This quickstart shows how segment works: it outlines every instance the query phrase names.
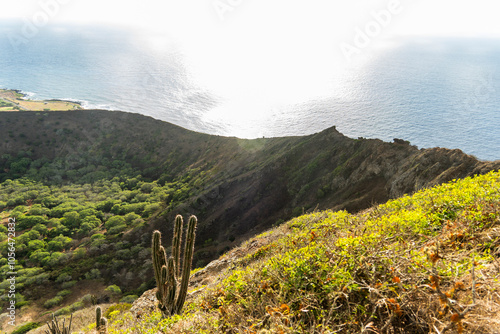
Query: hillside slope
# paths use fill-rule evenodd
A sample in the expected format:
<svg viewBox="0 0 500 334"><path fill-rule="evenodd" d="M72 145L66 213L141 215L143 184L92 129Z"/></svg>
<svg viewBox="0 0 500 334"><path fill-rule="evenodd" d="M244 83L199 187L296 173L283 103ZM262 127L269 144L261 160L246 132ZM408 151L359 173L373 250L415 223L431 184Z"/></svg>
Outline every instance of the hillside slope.
<svg viewBox="0 0 500 334"><path fill-rule="evenodd" d="M251 239L192 276L192 292L183 315L161 320L159 310L149 311L146 300L138 299L130 311L115 312L109 328L114 333L144 332L185 333L443 333L499 333L500 316L500 173L496 172L478 177L455 181L394 200L354 215L343 211L323 211L301 216Z"/></svg>
<svg viewBox="0 0 500 334"><path fill-rule="evenodd" d="M332 128L311 136L246 140L200 134L140 115L113 111L83 110L85 111L35 113L31 112L1 113L0 131L9 135L9 139L2 143L1 152L13 156L25 151L32 163L25 168L29 175L30 168L40 170L40 165L49 165L52 169L43 175L32 173L45 181L89 183L108 175L112 177L117 174L115 165L125 164L144 177L162 182L185 180L189 192L184 200L168 208L167 222L177 213L196 214L203 217L200 232L203 238L223 242L230 236L244 235L253 229L262 230L283 219L288 219L307 210L332 208L357 211L406 193L454 179L482 173L499 168L500 162L482 162L457 150L439 149L419 149L403 143L386 143L379 140L349 139ZM4 170L9 170L8 161L4 159L0 162ZM154 229L162 225L163 221L154 222Z"/></svg>
<svg viewBox="0 0 500 334"><path fill-rule="evenodd" d="M149 251L151 233L155 228L170 236L174 214L196 214L199 219L196 250L193 265L202 267L239 243L270 227L307 212L324 209L359 211L392 198L456 178L485 173L500 167L500 162L482 162L457 150L439 149L419 149L399 140L394 143L386 143L379 140L350 139L331 128L311 136L246 140L201 134L141 115L114 111L83 110L60 112L0 112L0 131L6 136L0 145L0 217L3 223L0 230L1 269L7 266L6 224L9 217L17 218L17 260L20 321L47 320L46 312L66 314L90 303L91 292L107 300L132 299L154 285ZM0 294L4 293L8 282L0 283ZM111 296L109 292L117 289L124 293ZM5 297L0 302L5 307Z"/></svg>

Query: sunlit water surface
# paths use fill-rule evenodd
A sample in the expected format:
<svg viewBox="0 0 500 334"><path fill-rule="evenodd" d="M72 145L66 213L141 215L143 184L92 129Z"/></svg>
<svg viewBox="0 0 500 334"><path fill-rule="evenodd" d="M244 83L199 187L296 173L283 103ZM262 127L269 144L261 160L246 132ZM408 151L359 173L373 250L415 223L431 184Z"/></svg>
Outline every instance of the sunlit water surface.
<svg viewBox="0 0 500 334"><path fill-rule="evenodd" d="M140 36L121 31L98 28L45 28L27 42L13 47L9 37L19 28L6 24L0 26L0 88L13 88L23 90L32 98L43 99L54 98L81 101L85 107L129 111L143 114L201 132L250 138L311 134L335 125L339 131L350 137L378 138L389 141L395 138L405 139L420 147L436 147L458 148L481 159L500 159L500 73L497 66L500 60L500 43L491 40L455 39L423 39L399 42L375 55L362 65L352 65L341 74L332 73L331 90L301 102L269 104L265 98L261 104L257 94L251 108L243 101L235 100L200 84L184 61L184 56L175 46L154 50L143 44ZM252 66L251 62L242 62L242 66Z"/></svg>

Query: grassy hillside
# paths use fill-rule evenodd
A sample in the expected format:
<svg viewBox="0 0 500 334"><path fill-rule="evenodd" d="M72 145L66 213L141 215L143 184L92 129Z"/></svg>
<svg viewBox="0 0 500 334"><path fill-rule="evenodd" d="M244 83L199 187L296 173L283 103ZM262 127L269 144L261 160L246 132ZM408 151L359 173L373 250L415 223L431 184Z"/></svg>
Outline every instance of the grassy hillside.
<svg viewBox="0 0 500 334"><path fill-rule="evenodd" d="M500 162L482 162L457 150L437 149L420 150L403 141L388 144L379 140L349 139L332 128L310 136L246 140L201 134L140 115L113 111L77 110L62 112L0 112L0 132L7 136L0 146L0 237L1 267L5 270L8 245L5 228L9 218L16 218L16 261L19 321L45 321L52 312L63 315L87 307L95 298L102 302L131 301L154 284L150 255L151 232L157 229L170 236L174 214L199 216L194 267L202 267L245 240L275 225L308 212L325 209L359 211L392 198L453 179L484 173L500 167ZM0 307L5 308L7 281L0 283ZM0 316L0 324L6 320Z"/></svg>
<svg viewBox="0 0 500 334"><path fill-rule="evenodd" d="M206 285L193 285L191 289L202 291L189 299L183 315L162 320L158 311L150 313L145 311L137 317L124 309L112 311L108 333L154 332L177 333L425 333L433 332L470 333L498 333L500 317L500 175L497 171L483 176L458 180L391 201L357 214L350 214L344 211L323 211L301 216L250 240L221 257L218 261L228 263L227 269L211 275L207 268L193 275L196 284L202 276ZM92 325L84 327L86 332L91 331Z"/></svg>

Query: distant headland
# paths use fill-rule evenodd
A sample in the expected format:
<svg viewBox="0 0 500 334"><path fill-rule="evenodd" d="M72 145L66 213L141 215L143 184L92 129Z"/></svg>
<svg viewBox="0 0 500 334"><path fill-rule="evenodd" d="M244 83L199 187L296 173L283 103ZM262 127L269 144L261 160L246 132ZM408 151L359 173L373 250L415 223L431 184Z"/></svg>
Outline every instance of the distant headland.
<svg viewBox="0 0 500 334"><path fill-rule="evenodd" d="M77 102L67 101L54 99L48 100L32 100L27 98L27 95L18 90L0 89L0 111L62 111L83 109L82 105Z"/></svg>

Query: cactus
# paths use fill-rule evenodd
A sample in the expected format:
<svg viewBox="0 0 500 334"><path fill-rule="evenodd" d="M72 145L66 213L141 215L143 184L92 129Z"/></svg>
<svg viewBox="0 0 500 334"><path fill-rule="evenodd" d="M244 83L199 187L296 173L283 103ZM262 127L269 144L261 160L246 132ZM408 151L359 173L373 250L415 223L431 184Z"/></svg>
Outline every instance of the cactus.
<svg viewBox="0 0 500 334"><path fill-rule="evenodd" d="M181 215L177 215L175 219L174 230L172 242L172 256L167 259L166 253L164 248L161 244L161 233L154 230L152 242L152 252L153 264L157 286L157 291L156 296L159 302L159 307L164 317L168 317L174 314L180 314L186 298L193 255L197 219L194 215L190 217L187 230L182 265L182 274L180 271L180 258L183 220Z"/></svg>
<svg viewBox="0 0 500 334"><path fill-rule="evenodd" d="M101 333L106 333L107 327L107 319L104 317L101 318L101 323L99 331Z"/></svg>
<svg viewBox="0 0 500 334"><path fill-rule="evenodd" d="M102 316L102 311L100 306L97 306L96 309L96 332L99 333L106 333L107 320L106 318Z"/></svg>
<svg viewBox="0 0 500 334"><path fill-rule="evenodd" d="M52 315L52 319L51 323L47 322L47 327L48 325L49 330L45 330L45 334L69 334L71 333L72 315L71 313L71 315L68 327L65 326L65 320L67 319L64 319L62 324L62 328L59 328L59 324L57 318L53 313Z"/></svg>
<svg viewBox="0 0 500 334"><path fill-rule="evenodd" d="M179 278L180 270L180 265L179 267L180 260L181 246L182 234L182 230L183 220L181 215L177 215L175 219L174 229L174 233L172 243L172 256L174 260L174 272L177 278L178 276Z"/></svg>

